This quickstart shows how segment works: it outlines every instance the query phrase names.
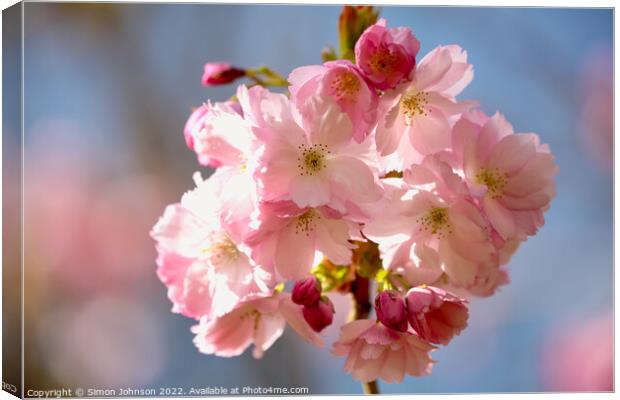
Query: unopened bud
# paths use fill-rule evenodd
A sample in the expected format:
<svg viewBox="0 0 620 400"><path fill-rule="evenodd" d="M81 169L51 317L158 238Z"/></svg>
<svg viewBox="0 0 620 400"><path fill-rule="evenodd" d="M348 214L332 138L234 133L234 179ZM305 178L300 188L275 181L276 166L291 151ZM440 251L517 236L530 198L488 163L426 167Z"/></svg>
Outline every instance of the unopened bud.
<svg viewBox="0 0 620 400"><path fill-rule="evenodd" d="M376 295L375 301L375 309L377 317L382 324L387 327L399 331L404 332L408 330L407 315L404 301L396 290L385 290Z"/></svg>
<svg viewBox="0 0 620 400"><path fill-rule="evenodd" d="M237 79L246 75L245 70L236 68L226 63L208 63L204 65L204 72L202 78L202 84L205 86L210 86L226 84L230 83Z"/></svg>
<svg viewBox="0 0 620 400"><path fill-rule="evenodd" d="M331 325L335 311L332 303L327 297L323 297L314 305L309 307L304 305L302 310L304 318L314 331L320 332L327 326Z"/></svg>
<svg viewBox="0 0 620 400"><path fill-rule="evenodd" d="M314 305L320 300L321 294L321 285L319 281L316 277L313 276L296 282L292 291L292 301L297 304L307 306L309 307Z"/></svg>

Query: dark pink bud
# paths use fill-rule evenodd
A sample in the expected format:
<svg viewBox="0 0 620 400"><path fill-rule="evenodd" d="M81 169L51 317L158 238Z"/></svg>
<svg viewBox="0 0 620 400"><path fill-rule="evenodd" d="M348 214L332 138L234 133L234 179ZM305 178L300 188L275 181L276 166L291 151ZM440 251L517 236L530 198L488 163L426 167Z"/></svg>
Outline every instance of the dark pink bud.
<svg viewBox="0 0 620 400"><path fill-rule="evenodd" d="M208 63L204 65L204 72L202 78L202 84L205 86L210 86L226 84L230 83L237 79L246 75L245 70L236 68L226 63Z"/></svg>
<svg viewBox="0 0 620 400"><path fill-rule="evenodd" d="M407 331L408 327L407 318L407 314L404 301L398 292L393 290L386 290L377 294L375 301L375 309L378 320L385 326L392 329L403 332Z"/></svg>
<svg viewBox="0 0 620 400"><path fill-rule="evenodd" d="M319 300L321 296L321 285L319 281L316 277L313 276L296 282L292 291L292 301L297 304L307 306L309 307L315 305Z"/></svg>
<svg viewBox="0 0 620 400"><path fill-rule="evenodd" d="M314 331L320 332L327 326L331 325L335 311L332 302L326 297L322 297L317 303L312 306L303 306L302 310L304 318Z"/></svg>
<svg viewBox="0 0 620 400"><path fill-rule="evenodd" d="M414 330L424 339L433 343L446 345L467 326L468 312L466 301L439 288L422 286L410 289L406 296L406 300L409 322Z"/></svg>
<svg viewBox="0 0 620 400"><path fill-rule="evenodd" d="M356 62L366 78L372 85L381 90L387 90L395 87L404 80L408 80L414 68L416 61L416 56L420 47L420 43L415 37L409 28L387 28L387 23L385 19L380 19L377 23L367 28L360 37L355 46L355 54Z"/></svg>

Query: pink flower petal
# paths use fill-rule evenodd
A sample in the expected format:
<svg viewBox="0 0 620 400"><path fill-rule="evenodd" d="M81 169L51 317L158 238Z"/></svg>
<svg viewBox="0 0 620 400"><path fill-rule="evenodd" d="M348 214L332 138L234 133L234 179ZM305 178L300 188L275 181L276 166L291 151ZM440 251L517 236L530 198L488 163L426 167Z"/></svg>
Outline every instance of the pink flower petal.
<svg viewBox="0 0 620 400"><path fill-rule="evenodd" d="M340 197L352 199L363 203L377 201L382 197L382 191L372 171L367 164L360 160L349 156L339 156L330 160L327 169L332 189L337 189Z"/></svg>
<svg viewBox="0 0 620 400"><path fill-rule="evenodd" d="M328 183L321 173L316 175L299 175L292 178L289 185L291 199L301 208L308 207L316 207L327 204L329 203L331 195L330 189Z"/></svg>
<svg viewBox="0 0 620 400"><path fill-rule="evenodd" d="M264 352L270 348L273 344L283 333L285 326L285 319L279 315L271 314L262 314L254 333L254 342L253 357L257 359L262 358Z"/></svg>
<svg viewBox="0 0 620 400"><path fill-rule="evenodd" d="M431 154L437 152L450 146L451 127L440 109L436 108L431 108L428 115L417 115L412 118L411 126L409 128L410 133L409 136L412 146L422 154Z"/></svg>
<svg viewBox="0 0 620 400"><path fill-rule="evenodd" d="M318 347L323 347L324 343L320 336L316 333L304 319L300 306L292 302L289 296L284 296L280 299L279 308L280 312L294 331L302 337L305 341Z"/></svg>
<svg viewBox="0 0 620 400"><path fill-rule="evenodd" d="M534 155L536 150L535 146L536 140L534 135L514 134L505 137L496 144L491 153L488 164L490 169L496 168L503 172L508 173L521 169Z"/></svg>
<svg viewBox="0 0 620 400"><path fill-rule="evenodd" d="M278 272L286 279L300 279L306 276L310 271L314 259L315 241L315 234L314 230L308 232L307 235L302 231L296 232L296 227L295 222L291 222L287 228L280 232L275 251L275 265Z"/></svg>
<svg viewBox="0 0 620 400"><path fill-rule="evenodd" d="M483 204L484 210L493 226L504 240L514 237L516 230L515 217L497 201L485 196L483 200Z"/></svg>
<svg viewBox="0 0 620 400"><path fill-rule="evenodd" d="M316 231L317 249L321 251L331 261L339 265L344 265L350 263L352 255L351 249L356 247L349 243L349 228L346 223L336 220L328 220L326 219L317 224Z"/></svg>
<svg viewBox="0 0 620 400"><path fill-rule="evenodd" d="M423 90L439 83L443 77L447 74L450 69L452 62L450 52L441 46L436 48L426 55L420 62L416 68L413 83L418 90Z"/></svg>

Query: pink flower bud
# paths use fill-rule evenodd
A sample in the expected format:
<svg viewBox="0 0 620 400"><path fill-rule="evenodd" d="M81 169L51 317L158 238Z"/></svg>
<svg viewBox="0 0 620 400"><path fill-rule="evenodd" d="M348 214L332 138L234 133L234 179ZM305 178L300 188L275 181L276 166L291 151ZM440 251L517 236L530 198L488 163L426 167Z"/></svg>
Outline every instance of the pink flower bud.
<svg viewBox="0 0 620 400"><path fill-rule="evenodd" d="M309 307L313 306L320 300L321 294L321 285L316 277L312 276L312 277L307 278L296 282L292 291L292 301L297 304L302 305Z"/></svg>
<svg viewBox="0 0 620 400"><path fill-rule="evenodd" d="M402 332L406 332L408 327L407 318L407 313L405 307L405 303L398 292L393 290L386 290L377 294L375 301L375 309L377 317L382 324L387 327Z"/></svg>
<svg viewBox="0 0 620 400"><path fill-rule="evenodd" d="M409 28L387 28L385 19L381 19L376 23L365 30L356 44L355 49L356 62L366 78L378 89L385 90L393 88L403 80L409 79L416 62L416 56L421 45Z"/></svg>
<svg viewBox="0 0 620 400"><path fill-rule="evenodd" d="M467 326L468 314L468 309L466 305L466 301L455 296L441 289L434 287L427 287L423 286L410 289L406 297L406 302L409 322L414 330L424 339L432 343L447 345L452 338L457 335Z"/></svg>
<svg viewBox="0 0 620 400"><path fill-rule="evenodd" d="M210 86L226 84L230 83L237 79L246 75L245 70L236 68L226 63L206 63L204 66L204 72L202 78L202 84L205 86Z"/></svg>
<svg viewBox="0 0 620 400"><path fill-rule="evenodd" d="M322 297L317 303L312 306L303 306L303 310L302 310L304 318L314 331L319 332L323 330L327 326L331 325L335 311L332 302L326 297Z"/></svg>

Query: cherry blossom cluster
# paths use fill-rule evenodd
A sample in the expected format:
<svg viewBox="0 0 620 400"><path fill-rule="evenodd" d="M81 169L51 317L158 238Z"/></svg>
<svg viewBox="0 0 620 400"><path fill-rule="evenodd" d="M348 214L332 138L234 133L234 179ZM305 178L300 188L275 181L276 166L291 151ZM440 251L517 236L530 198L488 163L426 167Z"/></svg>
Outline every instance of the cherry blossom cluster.
<svg viewBox="0 0 620 400"><path fill-rule="evenodd" d="M474 76L465 51L456 45L439 46L418 61L419 42L408 27L389 28L383 18L365 29L355 44L353 60L339 59L294 69L288 77L288 94L272 92L257 77L253 86L240 85L231 101L203 104L192 112L183 132L188 147L196 153L199 164L216 170L207 180L195 173L195 188L184 194L179 203L169 205L151 232L158 250L158 276L167 287L174 311L197 321L194 343L202 353L226 357L241 355L251 344L257 359L282 335L286 325L314 346L323 346L322 330L333 322L334 307L328 295L349 294L359 303L359 282L370 282L376 290L372 311L343 325L331 353L346 358L344 368L358 381L401 382L405 374L418 376L430 373L434 362L429 354L440 345L446 345L467 326L469 296L489 296L509 281L505 267L517 247L544 224L544 215L555 193L553 178L558 169L548 148L534 133L516 133L502 114L485 115L474 101L456 99ZM250 72L222 63L206 64L203 84L223 84L245 76L252 78Z"/></svg>

